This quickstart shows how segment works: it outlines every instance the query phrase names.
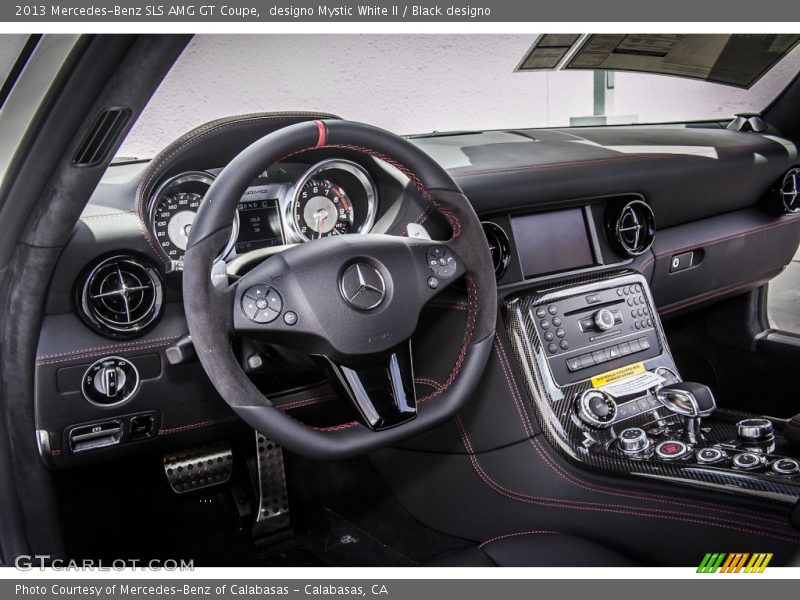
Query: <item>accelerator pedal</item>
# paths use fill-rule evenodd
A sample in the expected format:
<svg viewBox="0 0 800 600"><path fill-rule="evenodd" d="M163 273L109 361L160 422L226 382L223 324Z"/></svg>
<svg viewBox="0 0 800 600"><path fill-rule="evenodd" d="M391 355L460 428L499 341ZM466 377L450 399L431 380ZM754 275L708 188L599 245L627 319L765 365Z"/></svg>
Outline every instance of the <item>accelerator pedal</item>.
<svg viewBox="0 0 800 600"><path fill-rule="evenodd" d="M256 431L256 487L258 494L258 505L253 527L253 534L255 538L270 536L281 530L286 530L290 526L289 511L289 506L282 449L278 444Z"/></svg>
<svg viewBox="0 0 800 600"><path fill-rule="evenodd" d="M227 442L220 440L180 450L166 455L163 460L164 469L167 480L172 490L177 494L181 494L203 489L228 482L231 478L233 473L233 453L231 447Z"/></svg>

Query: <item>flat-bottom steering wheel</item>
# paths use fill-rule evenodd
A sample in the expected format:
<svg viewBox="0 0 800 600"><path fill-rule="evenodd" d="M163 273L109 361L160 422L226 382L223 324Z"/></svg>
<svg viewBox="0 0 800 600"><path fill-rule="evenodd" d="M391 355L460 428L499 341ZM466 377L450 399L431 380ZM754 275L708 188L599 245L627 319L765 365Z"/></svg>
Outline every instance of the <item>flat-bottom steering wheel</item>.
<svg viewBox="0 0 800 600"><path fill-rule="evenodd" d="M298 454L317 459L342 459L375 450L421 433L455 416L469 399L485 369L496 327L496 282L488 248L477 214L450 175L422 150L390 132L355 122L327 120L298 123L273 132L250 145L233 159L216 178L202 202L192 228L184 263L183 294L189 330L200 360L213 385L235 412L257 431ZM228 240L238 203L253 180L268 166L307 150L335 148L364 153L401 170L417 188L425 201L445 218L454 233L447 242L376 234L334 236L291 247L256 266L233 284L211 278L215 257ZM275 407L246 376L231 346L232 336L252 336L302 351L322 359L358 411L360 420L322 429L304 424ZM467 315L462 347L445 381L421 403L416 400L409 342L425 304L463 275L467 289ZM378 394L371 383L376 376L383 382Z"/></svg>

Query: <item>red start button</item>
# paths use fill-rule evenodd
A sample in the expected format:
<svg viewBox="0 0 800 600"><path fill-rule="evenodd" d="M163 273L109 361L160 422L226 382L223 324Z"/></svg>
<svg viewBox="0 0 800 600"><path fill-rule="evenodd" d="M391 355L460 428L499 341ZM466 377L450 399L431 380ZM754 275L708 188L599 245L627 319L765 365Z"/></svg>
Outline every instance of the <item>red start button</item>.
<svg viewBox="0 0 800 600"><path fill-rule="evenodd" d="M669 460L684 457L688 452L688 446L682 442L678 441L664 441L656 446L656 453L660 458Z"/></svg>

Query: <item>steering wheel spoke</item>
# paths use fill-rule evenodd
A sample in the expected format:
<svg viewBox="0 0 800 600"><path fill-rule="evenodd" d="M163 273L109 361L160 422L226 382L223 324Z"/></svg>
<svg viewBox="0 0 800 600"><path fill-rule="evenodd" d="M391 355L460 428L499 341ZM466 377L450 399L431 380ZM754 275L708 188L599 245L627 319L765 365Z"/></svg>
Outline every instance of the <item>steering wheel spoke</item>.
<svg viewBox="0 0 800 600"><path fill-rule="evenodd" d="M373 430L378 431L401 425L415 418L417 414L413 364L409 340L388 354L354 367L345 366L327 357L320 357L328 374L331 383L341 397L347 400L355 407L366 426Z"/></svg>

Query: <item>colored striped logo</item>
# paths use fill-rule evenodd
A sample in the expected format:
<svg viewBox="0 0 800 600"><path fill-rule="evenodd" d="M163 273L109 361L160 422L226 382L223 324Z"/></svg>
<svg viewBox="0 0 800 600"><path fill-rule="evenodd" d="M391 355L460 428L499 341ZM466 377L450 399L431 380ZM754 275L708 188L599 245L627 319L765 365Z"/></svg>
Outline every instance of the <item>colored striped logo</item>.
<svg viewBox="0 0 800 600"><path fill-rule="evenodd" d="M697 569L696 573L763 573L774 555L770 553L707 553L704 557Z"/></svg>

